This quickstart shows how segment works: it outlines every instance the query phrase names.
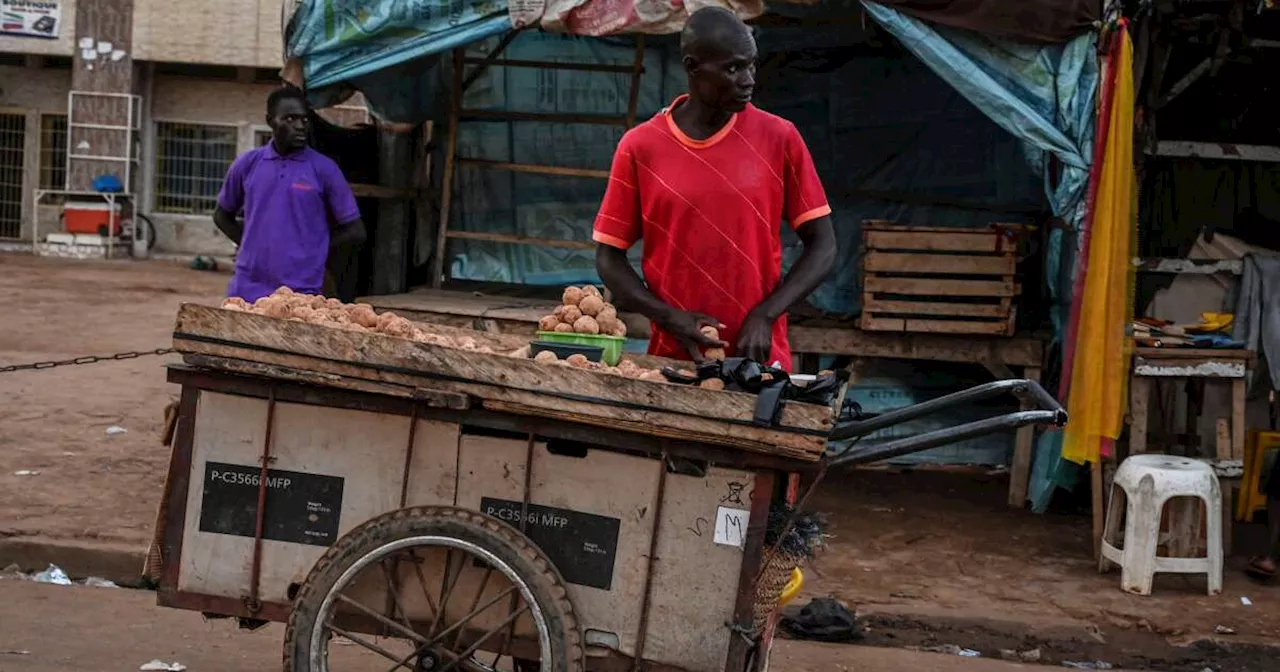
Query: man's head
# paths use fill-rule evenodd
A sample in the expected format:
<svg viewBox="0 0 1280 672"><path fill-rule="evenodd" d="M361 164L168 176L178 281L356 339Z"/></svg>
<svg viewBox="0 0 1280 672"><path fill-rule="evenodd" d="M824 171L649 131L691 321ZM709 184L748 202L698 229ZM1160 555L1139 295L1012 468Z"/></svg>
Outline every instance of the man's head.
<svg viewBox="0 0 1280 672"><path fill-rule="evenodd" d="M267 99L267 122L273 133L273 140L278 150L287 152L302 149L307 145L309 124L308 117L308 105L304 94L301 90L291 87L283 87L272 92Z"/></svg>
<svg viewBox="0 0 1280 672"><path fill-rule="evenodd" d="M681 46L684 66L688 77L690 96L702 104L712 108L732 112L741 111L750 102L755 84L755 63L757 51L754 39L749 28L730 10L719 7L704 7L691 14L681 34Z"/></svg>

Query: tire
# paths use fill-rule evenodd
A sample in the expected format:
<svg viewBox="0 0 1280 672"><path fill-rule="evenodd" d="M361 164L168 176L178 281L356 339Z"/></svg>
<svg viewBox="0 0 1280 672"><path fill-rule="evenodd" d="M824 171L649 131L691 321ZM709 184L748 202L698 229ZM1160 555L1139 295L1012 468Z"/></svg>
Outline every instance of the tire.
<svg viewBox="0 0 1280 672"><path fill-rule="evenodd" d="M549 641L550 656L538 666L544 672L582 672L585 668L582 632L562 577L543 552L519 530L495 518L465 509L427 506L402 509L381 515L357 527L341 538L317 561L299 590L288 621L284 642L283 665L284 672L328 672L313 665L312 646L316 626L325 607L325 601L344 575L364 559L372 567L373 557L390 544L423 537L446 538L472 545L488 552L516 575L526 588L541 615ZM470 669L466 664L457 669Z"/></svg>

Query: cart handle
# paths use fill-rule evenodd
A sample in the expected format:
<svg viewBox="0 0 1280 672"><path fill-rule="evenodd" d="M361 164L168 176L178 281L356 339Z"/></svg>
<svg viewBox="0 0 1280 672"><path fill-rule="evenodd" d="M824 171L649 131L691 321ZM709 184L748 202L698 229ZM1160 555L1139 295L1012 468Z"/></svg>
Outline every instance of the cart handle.
<svg viewBox="0 0 1280 672"><path fill-rule="evenodd" d="M1035 381L1019 379L1011 379L988 383L921 403L888 412L865 420L852 422L832 430L830 440L840 440L864 436L878 430L929 415L947 408L1009 392L1021 398L1034 401L1041 409L1014 412L905 438L854 446L828 457L827 466L854 466L877 462L992 433L1016 429L1027 425L1046 424L1060 427L1066 424L1068 417L1062 406Z"/></svg>

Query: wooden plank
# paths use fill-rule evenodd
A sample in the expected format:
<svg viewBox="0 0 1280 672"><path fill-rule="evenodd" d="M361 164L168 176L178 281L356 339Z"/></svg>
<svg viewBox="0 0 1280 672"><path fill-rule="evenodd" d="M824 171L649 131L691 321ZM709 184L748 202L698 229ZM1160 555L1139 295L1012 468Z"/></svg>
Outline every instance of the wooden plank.
<svg viewBox="0 0 1280 672"><path fill-rule="evenodd" d="M1010 486L1008 496L1008 503L1010 507L1020 509L1025 506L1028 495L1035 429L1033 426L1025 426L1018 429L1015 435L1015 446L1010 471ZM1027 367L1023 373L1023 378L1039 383L1041 372L1039 368ZM1022 402L1021 410L1029 410L1033 408L1033 403L1029 400Z"/></svg>
<svg viewBox="0 0 1280 672"><path fill-rule="evenodd" d="M1017 258L1012 255L989 256L937 254L926 254L887 252L872 250L866 253L863 263L864 270L868 272L886 272L932 274L981 275L1013 275L1016 271Z"/></svg>
<svg viewBox="0 0 1280 672"><path fill-rule="evenodd" d="M881 318L864 314L860 320L860 326L863 330L897 332L936 333L984 335L1006 335L1010 329L1007 322L990 322L932 319L897 318Z"/></svg>
<svg viewBox="0 0 1280 672"><path fill-rule="evenodd" d="M1215 349L1193 348L1150 348L1140 347L1133 350L1134 357L1145 357L1151 359L1240 359L1252 361L1257 356L1254 352L1244 349Z"/></svg>
<svg viewBox="0 0 1280 672"><path fill-rule="evenodd" d="M872 231L864 232L864 243L867 248L879 250L911 250L961 252L998 252L1005 250L1013 251L1014 244L1010 242L1001 247L1002 237L993 231L984 231L980 233L961 232L944 236L932 231Z"/></svg>
<svg viewBox="0 0 1280 672"><path fill-rule="evenodd" d="M1242 378L1231 382L1231 391L1232 407L1230 436L1231 440L1231 459L1244 459L1247 429L1246 424L1246 395L1247 389L1246 380ZM1219 454L1219 458L1225 457Z"/></svg>
<svg viewBox="0 0 1280 672"><path fill-rule="evenodd" d="M472 57L464 58L464 63L468 65L484 65L498 67L515 67L557 70L568 70L592 72L605 72L631 74L636 67L630 63L622 64L600 64L510 59L492 59Z"/></svg>
<svg viewBox="0 0 1280 672"><path fill-rule="evenodd" d="M862 310L866 313L878 313L973 317L983 317L1007 319L1009 308L998 304L896 300L881 300L864 296Z"/></svg>
<svg viewBox="0 0 1280 672"><path fill-rule="evenodd" d="M566 177L576 177L608 179L610 172L606 170L575 168L547 165L526 164L465 157L457 157L456 160L461 164L473 167L491 170L515 172Z"/></svg>
<svg viewBox="0 0 1280 672"><path fill-rule="evenodd" d="M1012 279L996 280L943 280L924 278L894 278L869 275L863 278L864 291L906 295L943 296L977 296L1010 297L1020 295L1021 286Z"/></svg>
<svg viewBox="0 0 1280 672"><path fill-rule="evenodd" d="M369 184L354 183L349 185L354 195L358 197L363 197L385 199L415 199L419 194L418 190L407 188L397 188L388 186Z"/></svg>
<svg viewBox="0 0 1280 672"><path fill-rule="evenodd" d="M1149 422L1150 380L1144 377L1132 376L1130 382L1129 435L1129 449L1130 455L1145 453L1147 449Z"/></svg>
<svg viewBox="0 0 1280 672"><path fill-rule="evenodd" d="M1136 356L1133 360L1133 375L1143 377L1186 378L1212 378L1243 379L1247 374L1247 365L1245 361L1234 359L1200 358L1156 359Z"/></svg>
<svg viewBox="0 0 1280 672"><path fill-rule="evenodd" d="M863 220L863 231L882 231L923 232L953 234L958 233L991 233L999 231L1009 231L1020 232L1028 228L1022 224L1006 223L995 223L980 227L946 227L911 225L887 220Z"/></svg>
<svg viewBox="0 0 1280 672"><path fill-rule="evenodd" d="M425 401L429 407L463 410L470 408L470 397L461 394L381 382L376 382L338 375L271 365L258 362L203 355L186 355L183 360L192 366L216 369L247 375L269 378L290 382L342 389L358 392Z"/></svg>
<svg viewBox="0 0 1280 672"><path fill-rule="evenodd" d="M460 115L464 120L515 121L527 121L549 123L574 124L587 124L621 126L625 127L629 123L626 118L601 115L569 114L559 113L538 113L497 110L465 109L460 111Z"/></svg>
<svg viewBox="0 0 1280 672"><path fill-rule="evenodd" d="M582 241L558 239L549 239L509 234L451 230L446 232L446 237L450 239L459 239L516 244L535 245L554 248L582 250L595 250L596 243L589 241Z"/></svg>
<svg viewBox="0 0 1280 672"><path fill-rule="evenodd" d="M816 454L822 451L834 417L829 407L807 404L786 404L780 427L764 428L752 426L756 398L752 395L634 380L571 367L545 365L531 360L471 352L374 334L364 334L250 314L185 304L180 309L174 336L175 348L184 353L209 355L267 363L377 381L460 392L488 399L506 400L552 410L569 410L595 418L606 426L615 419L657 423L665 422L709 434L726 433L737 439L760 444L781 441ZM287 356L308 357L307 366L290 366ZM661 422L651 421L650 416L661 416Z"/></svg>
<svg viewBox="0 0 1280 672"><path fill-rule="evenodd" d="M1239 259L1211 259L1207 260L1166 258L1136 258L1132 261L1137 270L1152 273L1177 274L1211 275L1220 273L1238 275L1243 274L1243 261Z"/></svg>
<svg viewBox="0 0 1280 672"><path fill-rule="evenodd" d="M919 360L959 362L997 362L1012 366L1040 366L1044 358L1044 340L1029 336L1002 338L968 336L962 337L940 334L899 334L870 332L854 328L791 327L792 348L794 352L815 352L873 358L877 357Z"/></svg>

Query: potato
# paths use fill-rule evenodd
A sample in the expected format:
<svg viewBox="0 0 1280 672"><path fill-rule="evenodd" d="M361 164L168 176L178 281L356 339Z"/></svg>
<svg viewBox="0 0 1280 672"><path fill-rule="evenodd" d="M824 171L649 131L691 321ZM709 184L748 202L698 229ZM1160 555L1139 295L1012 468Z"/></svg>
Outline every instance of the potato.
<svg viewBox="0 0 1280 672"><path fill-rule="evenodd" d="M625 337L627 334L627 328L625 323L620 320L616 320L616 328L611 335L621 337Z"/></svg>
<svg viewBox="0 0 1280 672"><path fill-rule="evenodd" d="M703 335L712 340L720 341L720 336L717 328L709 325L701 328L700 330Z"/></svg>
<svg viewBox="0 0 1280 672"><path fill-rule="evenodd" d="M573 331L577 333L594 335L600 333L600 329L598 324L594 318L584 315L577 320L573 325Z"/></svg>
<svg viewBox="0 0 1280 672"><path fill-rule="evenodd" d="M242 297L230 297L223 301L220 307L228 310L247 311L251 310L252 306L246 302Z"/></svg>
<svg viewBox="0 0 1280 672"><path fill-rule="evenodd" d="M604 306L603 300L595 296L585 296L578 305L583 314L594 317L600 313Z"/></svg>
<svg viewBox="0 0 1280 672"><path fill-rule="evenodd" d="M699 385L700 388L712 390L725 390L725 384L723 380L719 378L709 378L701 381Z"/></svg>
<svg viewBox="0 0 1280 672"><path fill-rule="evenodd" d="M722 348L712 348L705 350L704 355L707 359L723 361L726 357L726 351Z"/></svg>
<svg viewBox="0 0 1280 672"><path fill-rule="evenodd" d="M283 297L272 296L260 299L254 305L256 311L267 316L280 319L286 319L291 316L291 309L285 301Z"/></svg>
<svg viewBox="0 0 1280 672"><path fill-rule="evenodd" d="M562 303L566 306L577 306L584 296L582 289L575 287L567 287L562 294Z"/></svg>
<svg viewBox="0 0 1280 672"><path fill-rule="evenodd" d="M279 286L273 293L273 295L280 296L288 296L296 293L290 288L286 286Z"/></svg>
<svg viewBox="0 0 1280 672"><path fill-rule="evenodd" d="M601 292L596 286L592 285L586 285L581 288L581 290L585 295L592 296L603 299Z"/></svg>
<svg viewBox="0 0 1280 672"><path fill-rule="evenodd" d="M372 307L366 304L359 304L349 307L347 314L351 322L366 328L376 328L378 324L378 317Z"/></svg>
<svg viewBox="0 0 1280 672"><path fill-rule="evenodd" d="M660 371L650 370L640 375L639 380L654 382L668 382L665 376Z"/></svg>
<svg viewBox="0 0 1280 672"><path fill-rule="evenodd" d="M602 318L610 318L617 319L617 313L616 309L612 304L604 303L602 308L596 316L598 321Z"/></svg>
<svg viewBox="0 0 1280 672"><path fill-rule="evenodd" d="M579 368L589 368L591 364L590 360L585 357L587 356L580 354L576 354L570 355L565 361L571 366Z"/></svg>
<svg viewBox="0 0 1280 672"><path fill-rule="evenodd" d="M616 318L597 316L596 320L599 327L599 333L606 335L613 335L617 328L618 322Z"/></svg>
<svg viewBox="0 0 1280 672"><path fill-rule="evenodd" d="M549 363L558 361L557 355L553 352L545 349L534 356L534 360L540 362Z"/></svg>
<svg viewBox="0 0 1280 672"><path fill-rule="evenodd" d="M572 325L583 316L583 313L578 306L565 306L565 309L560 317L560 321Z"/></svg>
<svg viewBox="0 0 1280 672"><path fill-rule="evenodd" d="M554 331L556 327L560 322L560 318L554 315L550 315L540 319L538 325L538 331Z"/></svg>
<svg viewBox="0 0 1280 672"><path fill-rule="evenodd" d="M574 326L567 323L562 322L557 324L553 331L559 333L574 333Z"/></svg>

